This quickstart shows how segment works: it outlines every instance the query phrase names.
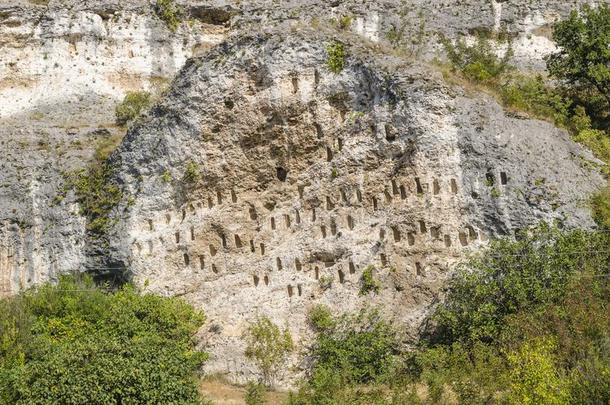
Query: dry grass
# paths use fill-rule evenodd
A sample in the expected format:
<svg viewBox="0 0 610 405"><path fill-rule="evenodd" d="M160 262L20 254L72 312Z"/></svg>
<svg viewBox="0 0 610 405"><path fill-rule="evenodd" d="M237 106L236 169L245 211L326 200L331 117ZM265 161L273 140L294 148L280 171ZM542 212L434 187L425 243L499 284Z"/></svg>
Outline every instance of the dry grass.
<svg viewBox="0 0 610 405"><path fill-rule="evenodd" d="M206 399L210 400L216 405L242 405L246 403L244 399L246 391L244 387L233 385L231 384L221 377L207 377L202 379L200 385L200 392ZM267 393L267 400L269 404L280 404L285 403L288 397L288 393L282 392L271 391Z"/></svg>

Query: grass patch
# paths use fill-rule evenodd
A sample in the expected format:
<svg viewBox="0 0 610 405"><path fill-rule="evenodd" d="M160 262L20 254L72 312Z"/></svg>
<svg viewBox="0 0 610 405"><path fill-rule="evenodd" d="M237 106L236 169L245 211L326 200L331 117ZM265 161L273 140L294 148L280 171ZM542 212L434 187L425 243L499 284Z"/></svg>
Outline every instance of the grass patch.
<svg viewBox="0 0 610 405"><path fill-rule="evenodd" d="M116 107L115 112L116 121L118 125L125 125L136 119L140 114L151 106L152 102L151 94L143 91L139 91L135 92L128 92L121 103Z"/></svg>

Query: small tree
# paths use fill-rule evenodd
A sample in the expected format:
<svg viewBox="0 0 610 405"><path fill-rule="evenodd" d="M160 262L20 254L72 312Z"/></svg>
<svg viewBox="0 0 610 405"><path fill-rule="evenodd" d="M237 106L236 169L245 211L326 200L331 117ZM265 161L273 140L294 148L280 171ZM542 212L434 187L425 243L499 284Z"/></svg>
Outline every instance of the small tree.
<svg viewBox="0 0 610 405"><path fill-rule="evenodd" d="M568 19L555 25L554 29L553 38L557 45L559 50L547 58L547 69L551 75L566 81L570 85L583 87L587 89L594 89L602 95L610 107L610 49L608 45L610 41L610 5L600 5L596 10L586 5L582 8L580 13L573 11Z"/></svg>
<svg viewBox="0 0 610 405"><path fill-rule="evenodd" d="M249 326L245 335L247 346L245 352L246 357L254 362L260 370L264 383L268 385L272 384L280 368L286 361L288 354L294 349L292 338L287 329L281 331L279 327L272 322L268 317L261 317Z"/></svg>

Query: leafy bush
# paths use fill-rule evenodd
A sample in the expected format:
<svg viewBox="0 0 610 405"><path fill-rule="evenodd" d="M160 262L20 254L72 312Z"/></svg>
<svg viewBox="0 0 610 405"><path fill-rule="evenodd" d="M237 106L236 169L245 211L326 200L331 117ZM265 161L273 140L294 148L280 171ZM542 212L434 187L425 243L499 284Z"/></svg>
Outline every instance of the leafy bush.
<svg viewBox="0 0 610 405"><path fill-rule="evenodd" d="M128 92L121 103L115 109L116 122L120 125L125 125L137 118L143 111L149 108L152 102L150 93L142 91L135 92Z"/></svg>
<svg viewBox="0 0 610 405"><path fill-rule="evenodd" d="M516 404L540 404L559 405L567 403L569 394L565 378L558 373L553 352L556 348L554 342L550 339L542 339L524 343L517 351L508 355L510 370L509 374L510 382L510 391L508 395L508 402Z"/></svg>
<svg viewBox="0 0 610 405"><path fill-rule="evenodd" d="M65 185L59 192L55 199L56 203L63 200L69 190L74 190L80 207L80 212L87 220L87 229L94 238L100 238L111 227L113 223L110 217L111 212L123 198L123 191L113 180L113 167L107 160L109 156L115 149L123 137L117 136L103 137L97 145L94 155L94 159L88 167L65 173Z"/></svg>
<svg viewBox="0 0 610 405"><path fill-rule="evenodd" d="M569 122L569 109L571 102L545 83L542 76L530 77L522 75L514 75L505 83L500 86L500 95L505 106L527 112L533 116L539 118L552 120L557 125L566 127Z"/></svg>
<svg viewBox="0 0 610 405"><path fill-rule="evenodd" d="M195 183L199 180L201 176L199 170L199 166L194 162L193 161L189 161L186 166L186 169L183 180L187 183Z"/></svg>
<svg viewBox="0 0 610 405"><path fill-rule="evenodd" d="M509 61L513 54L512 49L510 45L505 55L499 59L491 45L490 41L482 36L478 36L474 44L469 45L462 39L458 39L455 44L441 35L441 42L444 48L448 58L454 68L460 72L467 78L475 82L483 83L497 80L511 69Z"/></svg>
<svg viewBox="0 0 610 405"><path fill-rule="evenodd" d="M335 41L327 46L327 55L328 53L327 65L330 71L337 74L341 72L344 68L346 64L347 53L345 47L343 43Z"/></svg>
<svg viewBox="0 0 610 405"><path fill-rule="evenodd" d="M175 403L200 404L195 374L206 358L206 354L196 350L192 337L204 321L204 315L178 299L138 294L133 287L127 286L113 293L107 293L95 287L90 278L79 281L73 277L62 277L57 285L47 284L0 303L0 403L22 404L31 403Z"/></svg>
<svg viewBox="0 0 610 405"><path fill-rule="evenodd" d="M308 314L308 318L309 322L313 327L318 332L326 330L330 330L335 324L335 320L334 320L330 310L326 305L318 304L311 308Z"/></svg>
<svg viewBox="0 0 610 405"><path fill-rule="evenodd" d="M504 328L506 316L523 311L531 311L538 307L561 300L566 291L566 286L574 273L584 271L607 272L610 254L605 247L610 241L605 234L592 234L582 231L561 232L557 229L542 226L537 231L521 235L522 239L515 242L505 239L494 241L486 252L475 257L459 270L457 276L449 283L447 301L437 309L434 318L437 323L437 338L446 343L459 342L470 343L475 341L492 342L499 337ZM583 257L581 251L602 251L596 256Z"/></svg>
<svg viewBox="0 0 610 405"><path fill-rule="evenodd" d="M351 26L353 21L353 17L349 15L345 15L340 17L336 20L336 24L340 30L348 30Z"/></svg>
<svg viewBox="0 0 610 405"><path fill-rule="evenodd" d="M602 190L592 196L591 201L591 206L593 214L593 218L598 225L606 230L610 230L610 187L607 186Z"/></svg>
<svg viewBox="0 0 610 405"><path fill-rule="evenodd" d="M371 292L378 293L381 286L379 282L374 277L374 273L375 269L372 265L366 267L363 271L361 279L360 295L365 295Z"/></svg>
<svg viewBox="0 0 610 405"><path fill-rule="evenodd" d="M610 236L606 232L562 231L546 225L520 235L517 241L506 239L493 242L488 249L469 259L452 281L445 301L431 317L433 333L424 338L417 349L407 352L401 351L396 331L374 311L333 317L325 307L312 307L309 320L318 334L308 354L311 364L307 379L289 401L291 405L332 404L459 403L466 404L512 403L519 404L607 403L610 398L610 281L610 250Z"/></svg>
<svg viewBox="0 0 610 405"><path fill-rule="evenodd" d="M123 197L123 193L119 186L112 182L113 169L109 163L104 162L100 164L94 164L87 169L81 169L68 174L66 187L74 189L80 206L80 211L87 219L87 230L91 232L93 236L101 236L114 224L110 218L111 211L116 207Z"/></svg>
<svg viewBox="0 0 610 405"><path fill-rule="evenodd" d="M155 6L154 10L157 15L166 25L172 32L176 31L180 24L182 12L178 5L175 4L174 0L157 0Z"/></svg>
<svg viewBox="0 0 610 405"><path fill-rule="evenodd" d="M287 328L283 331L267 317L261 317L249 326L244 337L247 345L245 352L247 358L253 360L261 372L265 384L271 385L280 369L285 363L290 352L294 349L291 336Z"/></svg>
<svg viewBox="0 0 610 405"><path fill-rule="evenodd" d="M310 322L318 324L321 317L324 321L324 329L319 329L316 340L308 354L313 364L308 382L301 390L297 398L293 398L293 403L356 403L352 400L347 401L345 395L353 395L346 388L353 387L358 384L367 384L380 382L390 375L395 366L400 347L398 336L393 326L384 320L376 310L363 310L353 315L347 314L328 321L326 312L320 317L322 311L317 310L310 313ZM337 398L344 398L340 402Z"/></svg>

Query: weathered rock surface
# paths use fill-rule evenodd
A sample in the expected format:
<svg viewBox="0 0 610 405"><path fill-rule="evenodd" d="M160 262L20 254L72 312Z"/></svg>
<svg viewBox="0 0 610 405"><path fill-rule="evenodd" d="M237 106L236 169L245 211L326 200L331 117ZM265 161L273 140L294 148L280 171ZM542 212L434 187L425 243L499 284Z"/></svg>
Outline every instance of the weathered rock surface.
<svg viewBox="0 0 610 405"><path fill-rule="evenodd" d="M3 153L0 161L0 296L57 276L60 272L77 271L88 265L85 223L71 195L61 203L57 198L63 186L65 173L87 164L97 144L125 132L114 124L114 108L128 90L147 90L154 93L168 82L191 55L203 52L223 40L227 31L226 20L208 20L203 8L193 17L192 24L183 26L173 35L157 17L147 1L51 1L44 5L37 5L29 1L4 1L0 6L0 143Z"/></svg>
<svg viewBox="0 0 610 405"><path fill-rule="evenodd" d="M244 357L241 336L247 323L262 313L289 327L295 337L307 339L306 311L315 303L324 303L341 312L367 304L381 305L416 335L417 328L454 265L464 254L489 239L538 222L560 220L568 226L592 226L583 198L602 184L601 177L584 169L581 161L592 157L569 141L567 134L544 122L509 117L490 98L472 99L444 85L441 76L425 65L407 65L395 58L352 43L347 66L339 75L327 70L325 45L332 39L322 32L304 29L289 34L278 32L236 38L200 58L192 59L179 74L169 93L142 124L132 129L113 158L119 182L125 186L129 203L119 209L120 221L112 239L113 262L122 262L131 270L137 283L159 293L184 296L207 312L210 322L204 335L215 358L206 366L213 372L229 372L243 381L252 377ZM360 294L362 271L371 264L382 287L378 294Z"/></svg>
<svg viewBox="0 0 610 405"><path fill-rule="evenodd" d="M244 359L241 335L248 321L262 314L289 328L298 342L308 342L307 311L314 303L325 303L342 312L368 304L378 305L409 328L412 339L456 262L494 236L507 235L538 222L557 220L568 226L593 227L585 200L604 180L585 163L593 157L548 123L509 115L489 97L464 93L443 83L442 76L425 62L438 54L437 32L453 37L483 31L510 32L518 66L525 69L541 69L544 55L553 49L547 26L575 6L564 2L399 1L343 1L239 2L235 1L181 2L190 21L172 34L156 16L148 1L53 1L39 7L26 0L0 4L0 142L4 152L0 166L0 296L55 277L63 271L90 269L99 273L110 268L128 272L143 288L169 295L181 295L207 312L210 321L200 335L213 356L207 371L229 372L238 382L250 379L254 370ZM114 125L114 107L127 90L152 90L179 73L158 104L130 130L111 160L115 180L125 190L124 200L113 213L116 225L100 245L87 238L86 223L71 193L61 200L64 172L87 165L98 141L122 136L123 130ZM349 53L346 68L339 74L328 71L326 45L337 39L345 43ZM360 274L371 264L381 288L378 294L360 295ZM351 30L339 30L330 23L341 16L352 16ZM393 48L386 41L391 29L400 33Z"/></svg>

